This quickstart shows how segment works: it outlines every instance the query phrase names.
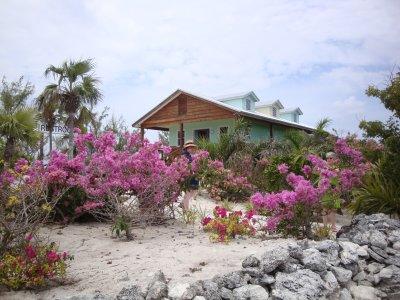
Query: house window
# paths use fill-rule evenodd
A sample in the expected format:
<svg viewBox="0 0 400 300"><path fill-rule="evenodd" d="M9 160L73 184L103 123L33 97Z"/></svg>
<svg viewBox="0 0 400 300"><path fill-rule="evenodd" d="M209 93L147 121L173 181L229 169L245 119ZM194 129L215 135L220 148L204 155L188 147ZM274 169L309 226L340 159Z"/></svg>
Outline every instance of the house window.
<svg viewBox="0 0 400 300"><path fill-rule="evenodd" d="M294 122L298 123L299 121L298 115L296 114L294 114Z"/></svg>
<svg viewBox="0 0 400 300"><path fill-rule="evenodd" d="M179 117L181 115L185 115L187 112L187 99L185 98L179 98L178 101L178 113Z"/></svg>
<svg viewBox="0 0 400 300"><path fill-rule="evenodd" d="M210 130L208 129L197 129L199 130L194 130L194 136L195 140L209 140L210 138Z"/></svg>
<svg viewBox="0 0 400 300"><path fill-rule="evenodd" d="M228 132L228 127L220 127L220 135L225 134Z"/></svg>
<svg viewBox="0 0 400 300"><path fill-rule="evenodd" d="M251 110L251 100L250 99L246 99L246 110Z"/></svg>
<svg viewBox="0 0 400 300"><path fill-rule="evenodd" d="M277 115L277 111L276 107L272 107L272 114L275 118Z"/></svg>

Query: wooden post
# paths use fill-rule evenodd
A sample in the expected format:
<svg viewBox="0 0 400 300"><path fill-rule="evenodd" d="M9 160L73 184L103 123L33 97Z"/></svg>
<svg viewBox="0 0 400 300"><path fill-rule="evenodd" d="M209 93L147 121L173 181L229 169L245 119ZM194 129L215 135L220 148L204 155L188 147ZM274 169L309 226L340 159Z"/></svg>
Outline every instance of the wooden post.
<svg viewBox="0 0 400 300"><path fill-rule="evenodd" d="M184 130L183 123L180 123L180 129L178 134L179 136L179 145L181 149L183 148L184 144Z"/></svg>
<svg viewBox="0 0 400 300"><path fill-rule="evenodd" d="M270 124L270 139L273 139L273 126L274 125Z"/></svg>
<svg viewBox="0 0 400 300"><path fill-rule="evenodd" d="M145 130L143 126L142 125L140 129L141 137L142 142L144 140Z"/></svg>

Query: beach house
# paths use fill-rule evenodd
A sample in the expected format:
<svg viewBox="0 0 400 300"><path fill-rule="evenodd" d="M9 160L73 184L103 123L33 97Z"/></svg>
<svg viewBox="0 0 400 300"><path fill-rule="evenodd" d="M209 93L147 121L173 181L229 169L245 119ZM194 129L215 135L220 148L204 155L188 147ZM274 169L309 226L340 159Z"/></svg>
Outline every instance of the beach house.
<svg viewBox="0 0 400 300"><path fill-rule="evenodd" d="M213 98L201 96L178 89L144 115L133 124L133 126L140 129L143 136L146 129L152 129L165 131L169 131L169 144L172 146L182 146L186 140L194 140L202 138L207 139L213 142L217 142L221 134L232 129L237 118L242 118L250 125L250 139L253 141L263 141L271 139L282 139L286 131L290 129L302 130L308 133L312 132L315 128L299 123L300 116L303 114L300 108L285 108L279 100L263 103L253 91L227 96Z"/></svg>

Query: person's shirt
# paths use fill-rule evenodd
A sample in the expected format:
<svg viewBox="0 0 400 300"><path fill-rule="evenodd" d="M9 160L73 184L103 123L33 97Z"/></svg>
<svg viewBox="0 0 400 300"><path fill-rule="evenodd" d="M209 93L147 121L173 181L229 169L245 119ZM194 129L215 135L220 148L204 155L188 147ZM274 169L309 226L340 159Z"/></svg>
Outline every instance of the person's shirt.
<svg viewBox="0 0 400 300"><path fill-rule="evenodd" d="M190 164L193 160L192 156L189 151L188 152L185 148L182 152L182 155L186 157L188 160Z"/></svg>

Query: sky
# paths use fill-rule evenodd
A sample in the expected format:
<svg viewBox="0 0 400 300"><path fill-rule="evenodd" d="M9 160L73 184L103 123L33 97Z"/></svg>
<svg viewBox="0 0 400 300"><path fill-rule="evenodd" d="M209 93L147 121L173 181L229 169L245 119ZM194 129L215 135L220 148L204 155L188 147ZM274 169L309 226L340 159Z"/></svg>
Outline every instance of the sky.
<svg viewBox="0 0 400 300"><path fill-rule="evenodd" d="M50 80L42 75L49 64L58 65L67 59L93 58L96 65L96 76L100 78L103 100L99 109L107 105L116 117L122 116L129 125L178 88L209 97L253 90L263 102L279 99L285 107L300 107L304 114L300 119L301 123L312 125L325 116L332 119L331 127L343 135L349 132L360 133L358 127L360 120L385 120L389 115L378 100L365 96L365 90L370 83L382 87L395 67L400 64L400 1L234 1L172 1L12 1L0 0L0 75L12 81L22 75L34 84L36 96Z"/></svg>

